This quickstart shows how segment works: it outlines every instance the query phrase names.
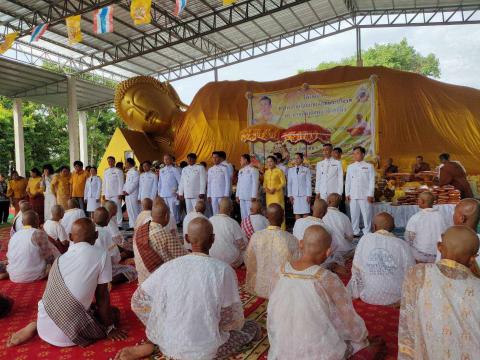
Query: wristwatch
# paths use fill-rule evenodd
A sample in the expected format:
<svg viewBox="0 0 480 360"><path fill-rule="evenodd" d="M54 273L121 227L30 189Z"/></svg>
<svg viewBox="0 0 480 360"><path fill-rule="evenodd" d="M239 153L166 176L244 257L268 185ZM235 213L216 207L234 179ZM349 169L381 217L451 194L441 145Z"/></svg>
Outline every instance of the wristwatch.
<svg viewBox="0 0 480 360"><path fill-rule="evenodd" d="M112 330L116 329L115 325L113 324L109 326L106 331L106 335L108 336Z"/></svg>

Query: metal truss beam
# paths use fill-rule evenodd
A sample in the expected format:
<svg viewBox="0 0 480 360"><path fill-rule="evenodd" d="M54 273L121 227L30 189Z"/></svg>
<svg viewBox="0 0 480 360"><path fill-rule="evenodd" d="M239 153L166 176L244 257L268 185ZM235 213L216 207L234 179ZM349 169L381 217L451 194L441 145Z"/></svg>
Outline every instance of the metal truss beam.
<svg viewBox="0 0 480 360"><path fill-rule="evenodd" d="M161 81L175 81L263 56L301 45L334 35L358 28L404 27L413 26L453 25L470 24L480 24L480 5L451 8L390 10L378 11L359 11L354 14L347 14L277 36L264 39L245 46L230 50L213 57L206 57L178 66L173 67L168 70L153 75Z"/></svg>

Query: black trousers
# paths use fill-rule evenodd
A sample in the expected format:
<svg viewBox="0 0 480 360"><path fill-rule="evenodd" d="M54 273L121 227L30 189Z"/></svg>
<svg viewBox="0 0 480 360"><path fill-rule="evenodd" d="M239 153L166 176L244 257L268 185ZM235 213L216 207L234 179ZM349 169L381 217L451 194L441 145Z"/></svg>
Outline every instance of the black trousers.
<svg viewBox="0 0 480 360"><path fill-rule="evenodd" d="M9 214L9 210L10 202L8 201L0 201L0 223L6 223L8 219Z"/></svg>

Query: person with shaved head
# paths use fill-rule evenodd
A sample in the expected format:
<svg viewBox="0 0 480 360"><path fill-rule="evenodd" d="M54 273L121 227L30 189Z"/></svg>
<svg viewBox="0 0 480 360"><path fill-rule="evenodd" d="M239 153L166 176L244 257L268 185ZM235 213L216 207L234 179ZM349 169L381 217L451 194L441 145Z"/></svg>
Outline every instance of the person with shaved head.
<svg viewBox="0 0 480 360"><path fill-rule="evenodd" d="M192 253L170 261L155 270L145 282L139 286L132 297L131 308L146 327L148 343L123 349L117 354L116 359L141 359L153 354L155 344L166 358L181 359L227 359L242 351L260 336L260 328L256 322L244 320L243 309L239 294L236 274L232 268L224 262L209 256L209 251L216 240L211 223L205 218L195 218L189 224L187 238L192 247Z"/></svg>
<svg viewBox="0 0 480 360"><path fill-rule="evenodd" d="M133 238L126 238L122 233L117 225L117 220L116 216L118 212L117 205L114 201L108 200L104 202L104 209L106 209L109 216L109 219L107 223L107 228L111 235L112 239L117 246L124 251L132 253L133 249Z"/></svg>
<svg viewBox="0 0 480 360"><path fill-rule="evenodd" d="M51 210L51 219L45 221L43 226L43 230L48 234L49 239L57 248L61 253L65 252L69 245L69 238L65 230L60 222L64 215L64 209L59 205L54 205Z"/></svg>
<svg viewBox="0 0 480 360"><path fill-rule="evenodd" d="M384 212L376 215L373 220L373 224L374 232L363 236L358 243L353 260L352 269L352 276L348 285L350 292L354 298L360 298L363 302L374 305L398 305L401 298L401 291L403 280L409 268L415 265L415 260L411 249L408 243L403 240L396 237L392 232L395 226L393 217L389 214Z"/></svg>
<svg viewBox="0 0 480 360"><path fill-rule="evenodd" d="M268 299L274 287L277 280L280 267L288 261L297 259L300 255L298 241L293 235L286 231L280 228L284 220L284 212L282 206L276 203L268 205L266 215L270 224L266 229L253 234L248 245L245 261L247 270L246 277L246 288L249 293Z"/></svg>
<svg viewBox="0 0 480 360"><path fill-rule="evenodd" d="M479 240L475 231L465 225L456 225L448 229L442 236L442 241L437 245L441 255L441 260L433 264L419 264L411 268L408 272L403 285L399 324L398 345L399 351L398 360L423 359L478 359L480 352L480 327L479 323L480 313L480 280L472 273L470 269L476 261L479 249Z"/></svg>
<svg viewBox="0 0 480 360"><path fill-rule="evenodd" d="M302 240L305 230L309 227L313 225L320 225L326 228L331 234L331 229L324 223L323 218L326 214L328 209L328 206L325 200L316 198L314 202L312 209L312 215L302 218L296 219L293 229L293 234L298 240Z"/></svg>
<svg viewBox="0 0 480 360"><path fill-rule="evenodd" d="M144 198L141 202L142 211L139 214L137 218L134 226L134 230L138 229L137 228L151 220L151 211L153 206L153 202L152 199L148 198Z"/></svg>
<svg viewBox="0 0 480 360"><path fill-rule="evenodd" d="M411 217L406 225L405 238L412 247L414 256L417 262L422 262L431 263L435 262L436 254L437 250L436 246L442 234L448 228L448 224L443 214L438 209L433 207L434 201L434 195L427 191L420 194L418 198L418 205L421 210Z"/></svg>
<svg viewBox="0 0 480 360"><path fill-rule="evenodd" d="M336 251L337 253L341 253L345 257L350 256L355 247L352 243L353 239L353 229L352 224L348 216L341 212L339 209L342 199L341 195L337 193L330 193L326 199L328 206L328 211L322 219L331 230L339 234Z"/></svg>
<svg viewBox="0 0 480 360"><path fill-rule="evenodd" d="M249 242L252 235L256 232L266 229L269 225L267 218L263 214L263 210L261 201L256 199L251 201L250 212L241 222L241 227L247 238Z"/></svg>
<svg viewBox="0 0 480 360"><path fill-rule="evenodd" d="M12 237L15 233L23 228L23 214L27 211L32 210L32 206L29 201L25 200L20 200L18 204L19 208L19 210L15 216L13 220L12 225L10 232L10 237Z"/></svg>
<svg viewBox="0 0 480 360"><path fill-rule="evenodd" d="M204 200L203 199L199 199L196 203L193 211L189 212L185 217L183 221L183 225L182 228L183 232L184 246L187 250L191 250L191 245L186 240L186 236L188 233L188 226L191 221L196 218L203 218L208 219L205 215L206 208L206 204Z"/></svg>
<svg viewBox="0 0 480 360"><path fill-rule="evenodd" d="M61 224L64 228L68 236L70 234L72 225L78 219L86 217L84 210L80 209L79 206L78 201L75 199L69 199L67 202L67 207L65 210L64 215L60 222Z"/></svg>
<svg viewBox="0 0 480 360"><path fill-rule="evenodd" d="M72 225L70 237L72 243L66 253L62 255L53 263L43 297L39 302L37 319L12 335L7 342L8 347L22 344L38 334L41 339L51 345L59 347L68 347L77 345L84 347L100 339L107 338L114 340L126 339L126 333L117 328L119 323L119 310L111 306L108 287L108 283L112 280L112 269L110 257L103 249L93 246L96 241L97 235L94 223L89 218L82 218L75 221Z"/></svg>
<svg viewBox="0 0 480 360"><path fill-rule="evenodd" d="M173 235L168 226L171 214L170 210L166 202L159 197L154 201L151 213L151 220L137 228L134 235L133 242L133 248L135 264L138 274L138 281L140 285L158 268L163 264L173 259L187 254L187 251L177 237Z"/></svg>
<svg viewBox="0 0 480 360"><path fill-rule="evenodd" d="M299 260L287 262L281 269L280 277L274 290L269 299L267 325L270 347L267 359L346 359L369 345L368 332L364 322L354 309L351 298L341 280L333 273L321 266L324 261L328 258L332 239L328 231L320 225L313 225L306 229L300 244L303 255Z"/></svg>
<svg viewBox="0 0 480 360"><path fill-rule="evenodd" d="M8 263L6 270L9 275L11 281L17 283L28 283L45 278L48 274L51 265L59 254L57 248L48 240L48 236L44 231L39 229L39 219L38 214L31 210L24 212L22 218L23 224L23 228L14 234L9 242L7 254L6 254Z"/></svg>
<svg viewBox="0 0 480 360"><path fill-rule="evenodd" d="M215 241L210 251L210 256L223 261L235 268L243 264L244 253L247 247L248 241L239 224L231 216L233 205L231 200L225 197L220 200L219 205L219 213L213 216L209 219L212 224L215 237Z"/></svg>

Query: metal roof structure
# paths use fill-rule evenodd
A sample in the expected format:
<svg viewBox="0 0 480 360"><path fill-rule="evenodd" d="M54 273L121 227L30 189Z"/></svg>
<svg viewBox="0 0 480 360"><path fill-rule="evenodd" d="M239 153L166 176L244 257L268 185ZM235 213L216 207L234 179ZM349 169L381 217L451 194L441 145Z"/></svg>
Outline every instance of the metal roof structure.
<svg viewBox="0 0 480 360"><path fill-rule="evenodd" d="M104 102L103 96L112 96L113 92L107 87L103 88L81 80L94 76L97 81L119 81L135 75L150 75L162 80L173 81L237 63L350 30L377 27L441 25L450 24L480 24L480 0L242 0L224 7L221 0L189 0L187 6L180 17L174 16L175 0L152 0L152 24L135 26L130 16L130 0L1 0L0 5L0 35L18 31L20 36L10 50L0 57L0 94L62 105L63 101L54 99L54 94L66 91L63 85L67 77L41 68L48 61L64 72L80 79L77 86L85 91L79 95L79 108L87 108ZM114 4L114 33L95 34L93 30L93 10ZM82 43L69 46L65 17L81 14ZM49 28L38 42L29 44L31 30L40 23L49 23Z"/></svg>

